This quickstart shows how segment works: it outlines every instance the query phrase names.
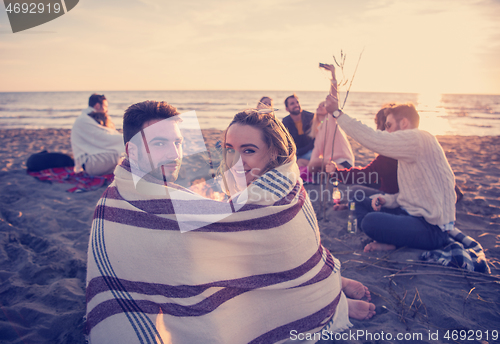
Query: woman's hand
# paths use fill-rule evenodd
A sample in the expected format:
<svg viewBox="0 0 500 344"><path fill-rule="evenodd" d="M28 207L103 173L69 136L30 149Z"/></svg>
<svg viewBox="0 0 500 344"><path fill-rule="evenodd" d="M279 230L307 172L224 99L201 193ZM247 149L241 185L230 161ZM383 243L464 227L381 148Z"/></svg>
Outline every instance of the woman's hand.
<svg viewBox="0 0 500 344"><path fill-rule="evenodd" d="M334 96L337 95L337 90L338 84L336 79L335 70L335 66L332 64L322 64L322 67L323 69L331 71L331 81L330 94Z"/></svg>
<svg viewBox="0 0 500 344"><path fill-rule="evenodd" d="M338 98L338 86L335 75L335 66L332 64L322 64L322 68L331 71L332 75L330 90L329 94L326 99L326 108L328 113L331 114L335 111L339 109Z"/></svg>
<svg viewBox="0 0 500 344"><path fill-rule="evenodd" d="M332 64L321 64L321 67L327 70L331 71L332 75L332 78L336 79L335 78L335 66Z"/></svg>
<svg viewBox="0 0 500 344"><path fill-rule="evenodd" d="M332 174L336 172L337 170L337 166L335 162L331 161L330 161L326 164L325 168L326 172Z"/></svg>

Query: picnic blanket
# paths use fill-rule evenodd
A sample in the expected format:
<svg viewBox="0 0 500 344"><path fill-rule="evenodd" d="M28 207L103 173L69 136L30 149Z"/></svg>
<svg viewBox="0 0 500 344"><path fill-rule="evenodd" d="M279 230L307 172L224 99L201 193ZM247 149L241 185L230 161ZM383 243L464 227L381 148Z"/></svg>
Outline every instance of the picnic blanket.
<svg viewBox="0 0 500 344"><path fill-rule="evenodd" d="M322 245L314 211L300 179L295 161L266 173L229 202L212 201L174 184L161 185L143 178L137 183L133 180L129 162L125 160L115 169L115 179L98 202L94 216L89 246L87 270L87 315L86 326L90 343L215 343L219 344L258 343L283 343L291 338L291 333L315 333L321 330L340 331L349 327L347 300L341 289L340 262Z"/></svg>
<svg viewBox="0 0 500 344"><path fill-rule="evenodd" d="M491 273L482 246L477 241L461 232L458 228L451 229L448 233L450 237L447 245L442 249L424 252L420 257L421 260L439 263L446 266L454 266L468 270L486 273Z"/></svg>
<svg viewBox="0 0 500 344"><path fill-rule="evenodd" d="M111 174L100 176L91 176L84 172L75 173L74 169L71 165L70 167L63 167L51 168L39 171L27 171L27 173L41 181L45 181L62 183L75 184L75 186L65 191L72 193L95 190L103 186L107 182L111 182L114 176Z"/></svg>

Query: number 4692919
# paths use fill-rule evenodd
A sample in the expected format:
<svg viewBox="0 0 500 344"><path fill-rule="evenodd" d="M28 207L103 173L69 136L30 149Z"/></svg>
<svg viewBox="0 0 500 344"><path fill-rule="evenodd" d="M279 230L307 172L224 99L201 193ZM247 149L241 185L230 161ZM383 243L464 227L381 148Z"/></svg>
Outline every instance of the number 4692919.
<svg viewBox="0 0 500 344"><path fill-rule="evenodd" d="M490 331L486 330L486 331L479 330L473 331L475 330L447 330L444 336L444 339L456 341L457 340L475 340L473 341L480 340L490 340L490 339L495 341L499 339L499 334L497 330Z"/></svg>
<svg viewBox="0 0 500 344"><path fill-rule="evenodd" d="M44 13L45 11L48 13L59 13L61 10L61 5L58 3L53 4L49 3L48 4L40 3L9 3L6 8L6 12L10 13L14 13L16 14L21 13L28 14L26 13L33 14Z"/></svg>

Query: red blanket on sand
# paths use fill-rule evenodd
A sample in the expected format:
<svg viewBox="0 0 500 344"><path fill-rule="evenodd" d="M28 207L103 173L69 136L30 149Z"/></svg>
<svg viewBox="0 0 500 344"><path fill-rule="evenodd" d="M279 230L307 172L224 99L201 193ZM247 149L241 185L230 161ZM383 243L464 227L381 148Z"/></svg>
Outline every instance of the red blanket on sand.
<svg viewBox="0 0 500 344"><path fill-rule="evenodd" d="M114 175L110 174L101 176L90 176L85 172L75 173L72 167L56 167L35 172L33 171L27 171L27 173L41 181L46 181L64 183L75 184L75 187L65 190L70 193L89 191L98 189L107 182L109 183L113 181Z"/></svg>

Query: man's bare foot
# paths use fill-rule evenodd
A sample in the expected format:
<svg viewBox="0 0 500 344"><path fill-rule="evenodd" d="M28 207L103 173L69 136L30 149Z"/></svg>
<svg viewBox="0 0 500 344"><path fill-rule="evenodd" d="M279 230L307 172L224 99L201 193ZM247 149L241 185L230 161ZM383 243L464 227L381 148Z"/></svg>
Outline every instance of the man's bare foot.
<svg viewBox="0 0 500 344"><path fill-rule="evenodd" d="M357 300L347 299L348 303L348 316L355 319L360 320L367 320L371 318L376 314L375 310L376 306L372 303L369 303L365 301Z"/></svg>
<svg viewBox="0 0 500 344"><path fill-rule="evenodd" d="M368 288L361 283L357 281L343 277L342 278L342 289L346 296L353 299L362 299L364 296L369 301L371 300L371 296L369 291Z"/></svg>
<svg viewBox="0 0 500 344"><path fill-rule="evenodd" d="M381 243L374 241L365 246L364 251L365 252L377 251L392 250L396 249L396 246L394 245Z"/></svg>

